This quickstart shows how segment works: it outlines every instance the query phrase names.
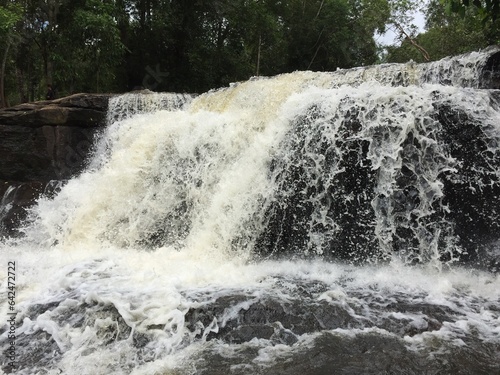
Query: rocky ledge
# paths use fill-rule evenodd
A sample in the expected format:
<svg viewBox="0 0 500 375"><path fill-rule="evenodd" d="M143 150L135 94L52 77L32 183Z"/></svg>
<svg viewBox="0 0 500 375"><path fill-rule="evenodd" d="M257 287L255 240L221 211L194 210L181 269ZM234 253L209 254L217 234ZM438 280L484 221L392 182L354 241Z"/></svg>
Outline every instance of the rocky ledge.
<svg viewBox="0 0 500 375"><path fill-rule="evenodd" d="M51 101L42 101L23 104L0 111L0 237L15 235L19 221L25 219L26 211L40 195L54 190L60 183L80 173L84 167L96 136L106 123L106 115L110 94L76 94L71 96Z"/></svg>

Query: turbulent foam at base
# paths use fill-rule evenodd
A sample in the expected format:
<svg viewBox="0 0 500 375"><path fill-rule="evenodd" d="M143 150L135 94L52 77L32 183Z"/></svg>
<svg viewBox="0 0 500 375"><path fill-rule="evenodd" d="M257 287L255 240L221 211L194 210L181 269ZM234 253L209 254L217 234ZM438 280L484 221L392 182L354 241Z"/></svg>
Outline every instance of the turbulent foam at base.
<svg viewBox="0 0 500 375"><path fill-rule="evenodd" d="M28 374L231 374L398 373L459 373L474 370L490 373L500 372L500 283L498 265L500 122L498 92L435 85L383 86L374 79L352 86L340 85L332 73L297 72L270 78L258 78L199 96L178 105L137 109L138 96L119 98L89 170L67 183L55 197L40 199L24 229L25 238L0 243L1 262L16 261L16 367L3 358L0 367L5 373ZM5 354L9 349L8 326L0 331L0 347ZM8 299L2 299L0 310L4 317L9 311ZM2 293L6 293L8 280L2 276ZM178 96L167 95L177 103Z"/></svg>
<svg viewBox="0 0 500 375"><path fill-rule="evenodd" d="M428 355L433 355L431 370L449 371L457 352L466 346L469 355L484 352L475 363L461 363L469 369L478 366L498 370L498 358L486 356L500 341L498 306L499 297L498 276L461 270L441 272L398 265L371 267L353 267L320 262L268 262L248 264L210 259L191 259L185 253L160 249L152 253L129 249L76 247L70 252L59 249L35 253L29 248L10 253L18 265L18 329L17 354L23 361L17 374L34 374L39 372L73 374L180 374L197 373L204 369L211 373L280 373L282 364L322 351L332 356L332 363L299 361L296 374L321 365L332 370L349 368L337 355L342 355L344 342L352 354L363 349L363 341L376 344L357 365L369 360L376 369L382 367L388 352L401 367L419 372Z"/></svg>

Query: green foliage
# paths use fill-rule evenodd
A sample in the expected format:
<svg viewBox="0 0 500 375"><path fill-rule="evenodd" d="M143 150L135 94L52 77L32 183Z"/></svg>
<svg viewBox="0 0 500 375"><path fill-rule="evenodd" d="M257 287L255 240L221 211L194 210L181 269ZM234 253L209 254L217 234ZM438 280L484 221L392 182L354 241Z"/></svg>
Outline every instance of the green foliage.
<svg viewBox="0 0 500 375"><path fill-rule="evenodd" d="M413 16L417 11L422 11L424 2L417 0L389 0L390 16L388 22L388 27L397 34L399 41L409 36L412 37L416 35L418 29L414 22Z"/></svg>
<svg viewBox="0 0 500 375"><path fill-rule="evenodd" d="M272 75L300 69L330 70L374 63L377 58L377 47L373 39L375 30L383 30L389 15L388 0L170 0L0 0L0 30L10 30L14 24L18 25L20 40L9 61L8 90L13 101L43 99L45 83L53 83L59 96L78 91L124 91L139 86L159 91L193 91L198 92L248 78L255 74ZM13 17L7 4L18 6L20 17Z"/></svg>
<svg viewBox="0 0 500 375"><path fill-rule="evenodd" d="M372 36L375 32L382 33L385 31L387 24L391 18L391 11L389 2L386 0L368 0L363 1L355 0L351 0L351 18L357 21L351 24L351 28L349 31L349 44L351 49L355 47L356 51L353 51L354 61L362 61L363 65L375 63L378 59L377 52L373 53L374 50L377 51L377 47Z"/></svg>
<svg viewBox="0 0 500 375"><path fill-rule="evenodd" d="M54 79L62 89L69 93L78 87L80 91L90 91L99 92L103 88L107 89L114 86L113 82L116 76L115 71L124 53L124 46L121 41L116 21L113 16L114 9L112 4L96 0L87 0L80 6L76 8L74 2L61 9L64 14L60 19L60 25L63 31L58 36L56 46L51 52L50 58L54 61Z"/></svg>
<svg viewBox="0 0 500 375"><path fill-rule="evenodd" d="M6 96L6 86L8 87L10 83L6 76L6 72L8 71L8 66L7 66L12 54L19 42L19 36L16 27L22 17L22 9L18 4L3 0L0 3L0 108L7 106L8 102L8 98Z"/></svg>
<svg viewBox="0 0 500 375"><path fill-rule="evenodd" d="M432 60L437 60L447 56L456 55L483 48L493 44L500 39L500 35L497 29L491 27L491 22L486 28L483 18L473 6L466 9L463 15L458 13L450 13L441 0L430 0L426 11L427 31L415 37L414 41L428 52ZM387 62L406 62L410 60L417 62L424 62L422 55L414 47L409 40L404 40L401 46L393 46L388 48Z"/></svg>
<svg viewBox="0 0 500 375"><path fill-rule="evenodd" d="M216 0L180 1L129 0L117 2L115 12L122 43L126 46L125 62L128 88L140 86L160 91L203 91L258 74L269 75L300 69L328 70L372 63L376 60L377 49L373 37L374 29L383 28L389 11L381 12L379 8L388 9L386 0L293 0L285 2L278 0Z"/></svg>
<svg viewBox="0 0 500 375"><path fill-rule="evenodd" d="M470 7L475 7L477 12L479 16L484 22L493 21L497 20L500 16L500 2L497 0L440 0L445 7L448 13L457 13L463 17L465 17L467 12Z"/></svg>
<svg viewBox="0 0 500 375"><path fill-rule="evenodd" d="M414 0L112 0L0 0L0 52L4 65L2 81L11 104L21 101L43 99L46 83L53 83L59 96L80 91L125 91L139 86L157 91L200 92L257 75L271 75L298 70L333 70L371 64L379 60L379 48L374 40L374 32L383 33L388 27L400 32L402 43L401 47L390 47L388 56L392 61L421 60L420 54L410 44L407 38L412 38L426 48L434 59L498 41L498 2L490 0L430 0L427 32L418 36L412 25L412 13L422 7L423 2ZM453 9L459 13L448 13L445 9Z"/></svg>
<svg viewBox="0 0 500 375"><path fill-rule="evenodd" d="M497 0L439 0L448 15L454 14L459 15L462 19L466 19L473 15L477 19L481 20L482 24L482 30L490 44L500 43L500 2Z"/></svg>
<svg viewBox="0 0 500 375"><path fill-rule="evenodd" d="M22 17L22 9L18 4L7 2L7 5L0 5L0 33L5 34L12 30L16 24Z"/></svg>

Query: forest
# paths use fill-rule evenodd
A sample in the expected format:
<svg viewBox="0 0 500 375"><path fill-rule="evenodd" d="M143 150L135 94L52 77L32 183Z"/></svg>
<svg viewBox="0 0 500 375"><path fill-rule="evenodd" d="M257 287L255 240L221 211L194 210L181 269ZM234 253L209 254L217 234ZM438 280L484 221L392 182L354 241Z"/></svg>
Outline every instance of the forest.
<svg viewBox="0 0 500 375"><path fill-rule="evenodd" d="M58 97L78 92L124 92L140 88L161 91L197 93L260 75L267 76L298 70L327 71L389 62L430 61L500 43L500 6L498 0L172 0L0 0L0 108L25 102L45 99L48 84L52 85ZM388 44L381 44L381 35L391 29L396 38ZM425 25L419 28L415 25L413 16L417 11L424 15Z"/></svg>

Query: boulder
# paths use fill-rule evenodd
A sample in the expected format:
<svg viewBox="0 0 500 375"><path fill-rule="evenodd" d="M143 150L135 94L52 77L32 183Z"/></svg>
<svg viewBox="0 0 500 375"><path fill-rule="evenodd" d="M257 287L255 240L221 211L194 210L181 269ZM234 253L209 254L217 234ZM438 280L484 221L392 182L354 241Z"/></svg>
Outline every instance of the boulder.
<svg viewBox="0 0 500 375"><path fill-rule="evenodd" d="M56 185L78 174L83 170L97 135L105 125L108 102L112 94L76 94L71 96L49 101L43 101L22 104L14 107L0 110L0 235L12 235L19 222L25 218L27 210L40 195L52 190L51 186Z"/></svg>

